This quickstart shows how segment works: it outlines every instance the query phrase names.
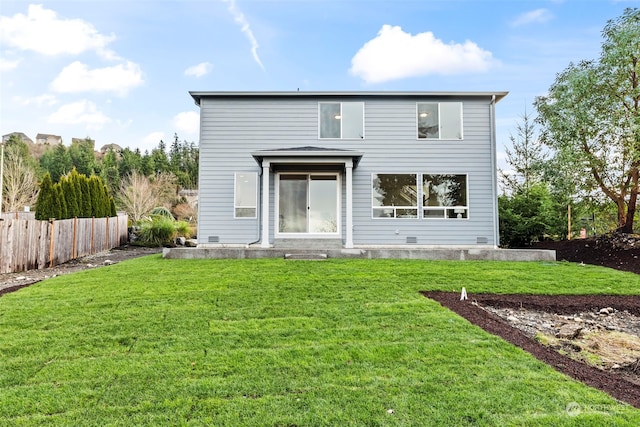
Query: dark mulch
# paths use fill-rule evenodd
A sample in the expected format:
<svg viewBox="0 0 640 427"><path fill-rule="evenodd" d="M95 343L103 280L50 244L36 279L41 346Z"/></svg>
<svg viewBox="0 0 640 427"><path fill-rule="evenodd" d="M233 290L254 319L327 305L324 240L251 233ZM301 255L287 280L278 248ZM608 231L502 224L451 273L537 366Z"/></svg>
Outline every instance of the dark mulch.
<svg viewBox="0 0 640 427"><path fill-rule="evenodd" d="M592 387L597 388L620 400L640 409L640 386L628 381L621 376L586 365L561 354L554 350L539 343L513 327L499 317L480 308L475 304L518 308L522 307L560 313L576 312L575 309L611 307L636 314L640 314L640 296L611 296L593 295L583 296L499 295L479 294L471 296L471 300L461 301L459 293L431 291L422 293L427 297L431 298L487 331L504 339L528 352L538 359L552 366L557 370Z"/></svg>
<svg viewBox="0 0 640 427"><path fill-rule="evenodd" d="M556 258L559 262L563 260L573 262L602 266L640 274L640 235L634 235L618 233L613 233L596 237L559 241L545 241L534 244L530 247L537 249L551 249L556 251Z"/></svg>

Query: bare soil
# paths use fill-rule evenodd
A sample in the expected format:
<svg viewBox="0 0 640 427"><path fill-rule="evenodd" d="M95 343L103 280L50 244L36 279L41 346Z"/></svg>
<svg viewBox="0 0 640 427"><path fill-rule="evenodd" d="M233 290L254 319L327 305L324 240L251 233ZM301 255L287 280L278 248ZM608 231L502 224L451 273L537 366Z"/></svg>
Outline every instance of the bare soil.
<svg viewBox="0 0 640 427"><path fill-rule="evenodd" d="M602 307L606 308L610 307L620 312L626 312L635 316L640 316L640 296L556 296L534 295L503 295L485 294L469 295L469 299L461 301L459 293L433 291L423 293L426 297L431 298L487 331L504 339L528 352L540 360L552 366L557 370L593 387L604 391L618 399L640 409L640 386L638 382L638 365L629 364L628 369L602 369L572 358L549 346L543 344L517 328L511 326L508 321L484 308L488 306L506 308L513 310L525 309L548 313L571 314L584 310L588 312L599 312Z"/></svg>

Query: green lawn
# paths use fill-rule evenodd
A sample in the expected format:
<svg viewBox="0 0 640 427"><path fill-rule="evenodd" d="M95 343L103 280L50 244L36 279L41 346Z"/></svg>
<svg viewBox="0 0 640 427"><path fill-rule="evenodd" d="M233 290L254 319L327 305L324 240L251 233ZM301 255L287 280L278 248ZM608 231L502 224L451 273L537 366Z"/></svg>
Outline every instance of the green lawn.
<svg viewBox="0 0 640 427"><path fill-rule="evenodd" d="M565 263L441 262L401 260L330 260L321 262L272 260L165 260L153 255L94 270L58 277L0 297L0 425L83 425L341 426L640 426L640 411L554 371L519 349L487 333L418 293L422 290L460 290L463 285L471 296L478 292L569 294L595 293L640 294L640 276L602 268Z"/></svg>

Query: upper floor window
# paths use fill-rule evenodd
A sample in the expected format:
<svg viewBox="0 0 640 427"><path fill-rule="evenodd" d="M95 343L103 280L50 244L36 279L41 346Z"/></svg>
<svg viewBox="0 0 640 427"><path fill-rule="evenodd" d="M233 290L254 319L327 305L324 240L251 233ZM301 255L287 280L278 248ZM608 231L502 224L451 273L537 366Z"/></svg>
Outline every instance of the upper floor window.
<svg viewBox="0 0 640 427"><path fill-rule="evenodd" d="M322 139L364 139L364 104L361 102L327 102L319 104L319 137Z"/></svg>
<svg viewBox="0 0 640 427"><path fill-rule="evenodd" d="M431 103L417 103L417 133L419 139L454 139L461 140L463 136L462 129L462 102L445 102L437 103L433 102Z"/></svg>

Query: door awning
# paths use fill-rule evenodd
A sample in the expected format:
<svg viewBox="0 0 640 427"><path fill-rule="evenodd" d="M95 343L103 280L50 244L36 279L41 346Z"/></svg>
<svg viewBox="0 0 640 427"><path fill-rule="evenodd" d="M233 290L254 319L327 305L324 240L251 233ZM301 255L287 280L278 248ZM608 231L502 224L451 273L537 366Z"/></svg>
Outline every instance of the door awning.
<svg viewBox="0 0 640 427"><path fill-rule="evenodd" d="M326 166L339 166L356 168L363 155L360 151L318 147L308 146L301 147L254 151L251 154L261 167L268 166L272 168L275 166L298 165L311 166L309 165Z"/></svg>

